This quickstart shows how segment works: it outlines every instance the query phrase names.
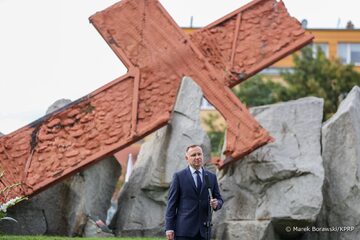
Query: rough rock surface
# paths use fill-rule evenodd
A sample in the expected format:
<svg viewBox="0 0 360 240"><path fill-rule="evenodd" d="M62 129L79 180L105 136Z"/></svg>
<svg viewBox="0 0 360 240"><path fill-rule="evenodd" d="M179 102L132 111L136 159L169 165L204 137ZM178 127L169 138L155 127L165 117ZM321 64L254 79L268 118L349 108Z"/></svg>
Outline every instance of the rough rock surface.
<svg viewBox="0 0 360 240"><path fill-rule="evenodd" d="M215 239L240 239L235 236L248 236L247 240L268 239L294 239L302 236L295 231L286 232L286 226L305 226L315 222L321 208L323 199L321 190L323 185L324 173L322 164L320 140L323 104L321 99L311 97L294 101L254 108L250 110L255 117L271 134L275 138L275 142L262 147L235 164L218 173L219 183L225 203L222 210L214 214Z"/></svg>
<svg viewBox="0 0 360 240"><path fill-rule="evenodd" d="M320 232L317 239L326 240L349 240L360 239L360 142L360 88L356 86L352 90L341 104L338 109L335 115L324 124L322 130L322 135L323 157L325 172L324 197L324 205L320 219L317 227L352 227L353 229L341 232Z"/></svg>
<svg viewBox="0 0 360 240"><path fill-rule="evenodd" d="M210 142L207 135L201 127L199 118L202 93L199 87L189 78L184 78L179 92L172 119L170 124L162 128L155 133L150 141L146 142L142 146L132 173L129 180L124 186L120 194L118 211L112 225L116 228L115 232L117 236L144 236L155 235L164 236L164 218L167 199L167 191L171 182L173 173L181 169L187 165L184 157L184 153L187 146L191 144L198 144L203 147L205 155L205 159L209 159L210 147Z"/></svg>
<svg viewBox="0 0 360 240"><path fill-rule="evenodd" d="M107 210L110 204L110 200L118 178L121 172L120 166L114 157L109 157L66 180L53 186L28 200L24 201L10 209L8 215L18 220L18 224L4 221L0 222L0 231L11 234L30 235L41 235L45 234L54 235L82 235L89 216L105 220ZM70 102L70 100L62 100L57 101L48 109L47 113L57 110Z"/></svg>
<svg viewBox="0 0 360 240"><path fill-rule="evenodd" d="M61 108L72 102L70 99L61 99L57 100L47 109L46 114L52 113Z"/></svg>
<svg viewBox="0 0 360 240"><path fill-rule="evenodd" d="M274 239L278 239L278 235L274 231L272 226L271 221L267 220L259 221L251 221L253 220L248 221L244 220L245 221L228 221L221 223L218 227L219 231L216 234L216 239L233 239L231 240L240 239L249 240Z"/></svg>

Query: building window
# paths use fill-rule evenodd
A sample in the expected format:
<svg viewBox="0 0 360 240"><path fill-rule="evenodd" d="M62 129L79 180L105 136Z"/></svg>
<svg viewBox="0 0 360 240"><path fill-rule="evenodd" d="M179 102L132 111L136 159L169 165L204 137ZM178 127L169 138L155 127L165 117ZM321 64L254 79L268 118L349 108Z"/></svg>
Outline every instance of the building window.
<svg viewBox="0 0 360 240"><path fill-rule="evenodd" d="M211 110L215 109L213 105L212 105L204 98L202 98L201 105L201 110Z"/></svg>
<svg viewBox="0 0 360 240"><path fill-rule="evenodd" d="M313 53L313 56L316 57L318 49L322 49L320 50L326 55L324 56L329 57L329 52L328 43L315 43L311 44L311 45Z"/></svg>
<svg viewBox="0 0 360 240"><path fill-rule="evenodd" d="M360 66L360 43L339 43L338 46L338 56L342 62L342 63L347 64L353 64L357 66Z"/></svg>
<svg viewBox="0 0 360 240"><path fill-rule="evenodd" d="M285 72L294 73L293 68L277 67L269 67L264 69L259 73L261 74L273 76L278 76Z"/></svg>

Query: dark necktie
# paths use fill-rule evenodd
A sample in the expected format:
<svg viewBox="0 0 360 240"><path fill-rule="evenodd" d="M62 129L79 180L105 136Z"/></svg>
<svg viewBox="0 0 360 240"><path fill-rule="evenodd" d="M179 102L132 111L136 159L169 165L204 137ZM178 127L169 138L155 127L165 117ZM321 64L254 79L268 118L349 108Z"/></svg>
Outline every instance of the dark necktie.
<svg viewBox="0 0 360 240"><path fill-rule="evenodd" d="M197 175L197 191L200 193L202 185L201 176L200 178L200 173L197 169L195 172Z"/></svg>

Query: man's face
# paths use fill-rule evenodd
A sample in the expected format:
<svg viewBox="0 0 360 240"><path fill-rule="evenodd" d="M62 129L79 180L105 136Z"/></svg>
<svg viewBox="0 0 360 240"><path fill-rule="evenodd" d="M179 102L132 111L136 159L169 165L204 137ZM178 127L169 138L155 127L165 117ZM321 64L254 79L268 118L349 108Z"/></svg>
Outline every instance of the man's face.
<svg viewBox="0 0 360 240"><path fill-rule="evenodd" d="M193 167L193 168L198 170L199 169L202 167L203 163L203 153L201 148L197 146L198 147L195 147L189 148L187 152L185 157L189 165Z"/></svg>

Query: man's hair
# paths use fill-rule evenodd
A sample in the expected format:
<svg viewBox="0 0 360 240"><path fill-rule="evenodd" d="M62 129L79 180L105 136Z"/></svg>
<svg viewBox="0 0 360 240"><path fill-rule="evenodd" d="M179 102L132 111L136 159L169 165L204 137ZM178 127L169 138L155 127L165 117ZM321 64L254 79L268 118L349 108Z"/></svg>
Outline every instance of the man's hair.
<svg viewBox="0 0 360 240"><path fill-rule="evenodd" d="M200 145L195 144L188 146L186 149L186 154L190 148L200 147L202 150L202 147Z"/></svg>

